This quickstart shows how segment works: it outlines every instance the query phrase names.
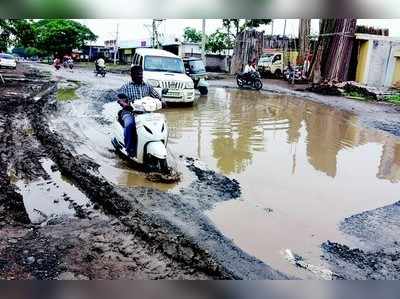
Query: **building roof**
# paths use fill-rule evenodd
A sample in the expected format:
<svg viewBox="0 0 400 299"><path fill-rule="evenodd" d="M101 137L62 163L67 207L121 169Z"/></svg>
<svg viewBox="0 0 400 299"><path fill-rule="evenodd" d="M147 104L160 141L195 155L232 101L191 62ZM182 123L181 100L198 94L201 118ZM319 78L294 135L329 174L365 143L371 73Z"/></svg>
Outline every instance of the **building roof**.
<svg viewBox="0 0 400 299"><path fill-rule="evenodd" d="M179 57L174 54L170 52L164 50L149 48L137 48L136 51L137 54L144 56L150 55L153 56L172 57Z"/></svg>
<svg viewBox="0 0 400 299"><path fill-rule="evenodd" d="M146 38L142 39L132 40L123 40L118 42L118 47L121 49L128 49L144 47L150 47L151 44L150 39Z"/></svg>
<svg viewBox="0 0 400 299"><path fill-rule="evenodd" d="M385 36L379 35L368 34L360 33L356 33L356 39L363 40L376 40L392 42L400 42L400 38L396 37Z"/></svg>

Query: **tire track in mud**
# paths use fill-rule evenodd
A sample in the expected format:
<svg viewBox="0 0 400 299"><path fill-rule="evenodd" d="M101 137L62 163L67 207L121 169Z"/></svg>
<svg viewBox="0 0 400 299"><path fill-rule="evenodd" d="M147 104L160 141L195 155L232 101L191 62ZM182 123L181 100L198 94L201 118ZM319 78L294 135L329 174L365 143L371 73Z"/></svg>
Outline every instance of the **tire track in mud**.
<svg viewBox="0 0 400 299"><path fill-rule="evenodd" d="M63 145L62 136L50 130L44 115L49 108L48 97L42 97L28 114L37 138L45 148L47 153L56 164L63 175L70 179L93 201L101 205L104 211L116 217L137 236L148 243L156 250L188 266L193 267L215 278L224 279L284 279L288 277L242 251L220 233L203 213L205 209L210 207L213 203L238 197L238 183L215 173L211 171L205 171L192 165L188 165L196 174L198 178L187 190L181 190L181 194L171 194L147 188L123 188L112 185L99 175L97 171L98 165L85 157L75 156ZM225 183L225 190L220 190L221 183Z"/></svg>
<svg viewBox="0 0 400 299"><path fill-rule="evenodd" d="M399 234L400 222L400 201L396 203L348 217L341 222L339 227L341 231L353 237L358 248L351 248L346 245L328 241L322 244L323 257L330 265L333 270L343 279L385 279L396 280L400 279L400 238Z"/></svg>

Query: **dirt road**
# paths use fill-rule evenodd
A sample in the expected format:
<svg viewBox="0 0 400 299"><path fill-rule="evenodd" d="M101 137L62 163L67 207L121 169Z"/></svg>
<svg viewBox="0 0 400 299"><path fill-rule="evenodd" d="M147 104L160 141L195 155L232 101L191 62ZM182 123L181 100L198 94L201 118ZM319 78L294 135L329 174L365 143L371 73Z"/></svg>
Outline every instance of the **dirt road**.
<svg viewBox="0 0 400 299"><path fill-rule="evenodd" d="M1 278L75 279L122 278L175 278L194 279L215 278L270 279L287 277L242 251L220 233L203 214L203 210L216 202L237 197L241 190L236 182L213 172L198 168L193 159L183 159L195 178L192 184L178 194L166 193L149 188L121 188L107 181L98 171L99 165L87 157L73 153L61 135L51 129L47 117L59 107L54 96L55 82L49 82L49 77L37 78L41 73L25 70L25 75L20 74L20 81L6 76L6 87L2 89L1 122L2 137L1 150L1 189L1 210L2 236L0 246ZM75 213L65 213L65 202L69 202L68 209L72 209ZM54 75L55 81L65 80Z"/></svg>

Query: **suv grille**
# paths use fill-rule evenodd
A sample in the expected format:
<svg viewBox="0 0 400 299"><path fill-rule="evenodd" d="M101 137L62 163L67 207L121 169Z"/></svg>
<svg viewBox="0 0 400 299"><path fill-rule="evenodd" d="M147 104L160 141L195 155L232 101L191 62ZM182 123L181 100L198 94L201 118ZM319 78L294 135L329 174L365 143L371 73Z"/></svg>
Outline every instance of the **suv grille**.
<svg viewBox="0 0 400 299"><path fill-rule="evenodd" d="M162 88L166 88L174 90L180 90L184 89L185 85L185 83L184 82L172 81L161 81L161 86Z"/></svg>

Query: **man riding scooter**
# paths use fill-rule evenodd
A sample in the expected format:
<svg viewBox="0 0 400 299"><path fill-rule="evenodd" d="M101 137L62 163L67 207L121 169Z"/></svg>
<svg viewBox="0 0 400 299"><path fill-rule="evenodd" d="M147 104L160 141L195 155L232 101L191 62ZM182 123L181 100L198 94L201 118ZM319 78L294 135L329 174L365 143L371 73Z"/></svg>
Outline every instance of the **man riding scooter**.
<svg viewBox="0 0 400 299"><path fill-rule="evenodd" d="M163 106L165 105L157 91L151 86L143 82L143 71L140 65L135 65L131 67L131 77L132 81L124 85L117 91L118 95L118 102L123 109L119 111L118 116L120 122L124 128L124 141L127 152L129 156L134 157L136 156L136 146L134 137L136 136L136 127L134 114L132 112L132 108L129 103L140 99L144 97L150 97L155 98L161 101Z"/></svg>
<svg viewBox="0 0 400 299"><path fill-rule="evenodd" d="M99 73L100 74L104 77L105 73L105 59L104 61L103 56L99 56L99 57L95 62L95 71L96 77Z"/></svg>

